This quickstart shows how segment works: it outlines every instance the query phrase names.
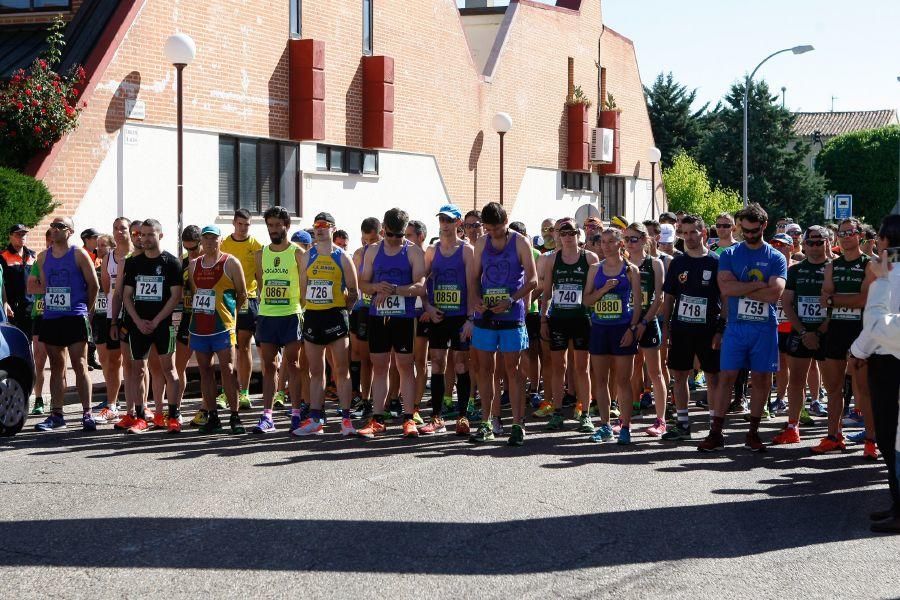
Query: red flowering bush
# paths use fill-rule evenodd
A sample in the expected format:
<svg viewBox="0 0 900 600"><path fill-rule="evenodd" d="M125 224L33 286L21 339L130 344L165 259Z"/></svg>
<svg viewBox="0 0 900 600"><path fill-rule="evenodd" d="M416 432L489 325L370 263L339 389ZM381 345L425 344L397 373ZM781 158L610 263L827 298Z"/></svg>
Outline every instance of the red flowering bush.
<svg viewBox="0 0 900 600"><path fill-rule="evenodd" d="M20 169L38 152L48 149L65 134L77 126L78 117L85 104L78 105L79 85L84 84L85 72L81 66L73 67L65 76L55 72L54 67L60 63L65 42L63 32L65 25L61 19L56 19L49 29L47 50L34 61L28 70L20 69L8 81L0 81L0 164Z"/></svg>

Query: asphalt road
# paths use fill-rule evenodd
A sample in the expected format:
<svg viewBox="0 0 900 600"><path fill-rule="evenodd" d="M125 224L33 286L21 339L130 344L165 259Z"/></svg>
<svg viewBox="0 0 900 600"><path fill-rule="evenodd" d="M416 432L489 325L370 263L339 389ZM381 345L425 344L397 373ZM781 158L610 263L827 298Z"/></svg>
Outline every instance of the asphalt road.
<svg viewBox="0 0 900 600"><path fill-rule="evenodd" d="M840 455L813 457L807 448L822 429L806 428L803 447L775 448L757 456L740 448L745 423L731 421L730 448L713 455L700 455L692 444L672 445L637 434L634 446L598 445L573 431L543 433L539 422L529 423L526 447L513 450L501 442L477 448L452 435L403 441L396 424L379 440L342 439L334 432L317 439L291 440L282 416L277 435L203 437L190 430L177 437L160 432L128 437L106 428L88 435L73 427L63 433L39 434L29 431L0 443L0 598L234 597L388 598L634 598L658 595L668 598L887 598L900 596L900 538L869 533L867 512L885 507L888 498L881 463L864 463L859 447ZM764 440L782 425L778 420L763 424ZM705 431L706 417L697 411L693 420ZM197 402L188 400L186 413L190 417ZM78 407L70 406L72 422L76 422Z"/></svg>

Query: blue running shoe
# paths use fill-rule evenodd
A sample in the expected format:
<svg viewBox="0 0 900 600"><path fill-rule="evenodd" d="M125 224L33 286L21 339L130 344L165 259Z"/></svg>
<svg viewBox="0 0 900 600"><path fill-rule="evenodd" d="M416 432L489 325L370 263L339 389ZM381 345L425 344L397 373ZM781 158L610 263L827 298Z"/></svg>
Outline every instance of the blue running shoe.
<svg viewBox="0 0 900 600"><path fill-rule="evenodd" d="M35 426L35 430L39 432L48 432L66 428L66 423L63 415L51 414L43 421Z"/></svg>
<svg viewBox="0 0 900 600"><path fill-rule="evenodd" d="M770 403L769 408L770 413L781 415L787 411L787 404L783 398L779 398L774 401Z"/></svg>
<svg viewBox="0 0 900 600"><path fill-rule="evenodd" d="M97 425L94 419L92 414L87 414L82 417L82 430L88 432L92 432L97 430Z"/></svg>
<svg viewBox="0 0 900 600"><path fill-rule="evenodd" d="M542 399L540 394L536 392L529 393L529 400L530 404L533 409L537 409L540 405Z"/></svg>
<svg viewBox="0 0 900 600"><path fill-rule="evenodd" d="M508 391L504 390L501 395L501 405L505 406L510 404L509 394Z"/></svg>
<svg viewBox="0 0 900 600"><path fill-rule="evenodd" d="M302 419L300 415L293 415L293 413L290 417L290 426L289 431L292 431L296 429L301 425Z"/></svg>
<svg viewBox="0 0 900 600"><path fill-rule="evenodd" d="M102 411L102 409L110 407L109 406L108 400L105 400L95 405L92 410L98 412Z"/></svg>
<svg viewBox="0 0 900 600"><path fill-rule="evenodd" d="M617 442L618 445L629 445L631 442L630 429L623 427L620 431Z"/></svg>
<svg viewBox="0 0 900 600"><path fill-rule="evenodd" d="M609 424L603 424L596 429L595 433L591 436L591 440L595 442L607 442L612 440L614 436L612 428Z"/></svg>
<svg viewBox="0 0 900 600"><path fill-rule="evenodd" d="M823 403L818 400L814 400L810 405L809 411L811 415L821 417L826 417L828 413L827 412L827 407Z"/></svg>
<svg viewBox="0 0 900 600"><path fill-rule="evenodd" d="M866 439L866 432L864 428L858 432L847 436L846 435L846 439L854 443L863 443Z"/></svg>
<svg viewBox="0 0 900 600"><path fill-rule="evenodd" d="M251 432L257 434L264 434L276 432L276 428L271 418L266 416L262 416L259 421L258 424L251 429Z"/></svg>
<svg viewBox="0 0 900 600"><path fill-rule="evenodd" d="M856 410L852 410L847 416L843 418L842 423L843 427L864 427L864 422L862 414Z"/></svg>
<svg viewBox="0 0 900 600"><path fill-rule="evenodd" d="M642 410L648 410L654 407L654 398L651 392L645 392L641 395L639 409Z"/></svg>

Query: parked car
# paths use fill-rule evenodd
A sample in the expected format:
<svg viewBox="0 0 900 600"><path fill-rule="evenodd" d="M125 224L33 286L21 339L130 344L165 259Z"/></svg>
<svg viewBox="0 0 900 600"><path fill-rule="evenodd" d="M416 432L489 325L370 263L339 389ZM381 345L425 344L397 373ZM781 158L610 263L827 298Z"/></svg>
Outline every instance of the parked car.
<svg viewBox="0 0 900 600"><path fill-rule="evenodd" d="M22 331L8 323L0 323L0 436L9 437L19 432L25 424L29 410L29 401L34 381L34 365L29 338Z"/></svg>

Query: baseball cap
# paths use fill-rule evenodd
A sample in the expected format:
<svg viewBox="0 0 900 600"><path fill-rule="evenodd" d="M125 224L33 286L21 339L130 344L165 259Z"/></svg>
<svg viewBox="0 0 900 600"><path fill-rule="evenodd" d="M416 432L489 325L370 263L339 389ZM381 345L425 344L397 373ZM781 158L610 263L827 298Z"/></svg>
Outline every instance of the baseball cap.
<svg viewBox="0 0 900 600"><path fill-rule="evenodd" d="M564 218L559 220L556 224L556 228L560 230L578 230L574 219L568 218Z"/></svg>
<svg viewBox="0 0 900 600"><path fill-rule="evenodd" d="M659 243L674 243L675 239L675 229L673 225L666 223L660 225L660 234Z"/></svg>
<svg viewBox="0 0 900 600"><path fill-rule="evenodd" d="M663 212L665 213L661 213L658 220L661 224L664 220L670 220L674 222L678 220L675 214L671 212Z"/></svg>
<svg viewBox="0 0 900 600"><path fill-rule="evenodd" d="M439 211L436 216L443 215L455 219L462 219L462 214L459 208L454 205L455 204L449 203L451 204L446 204L440 207Z"/></svg>
<svg viewBox="0 0 900 600"><path fill-rule="evenodd" d="M327 223L330 227L336 224L334 217L328 212L319 212L313 220L314 224L321 222Z"/></svg>
<svg viewBox="0 0 900 600"><path fill-rule="evenodd" d="M611 226L615 226L620 228L624 230L628 228L628 224L624 217L618 216L614 216L610 222Z"/></svg>
<svg viewBox="0 0 900 600"><path fill-rule="evenodd" d="M28 233L29 228L23 224L19 223L21 224L16 224L10 227L9 232L10 235L15 233L22 232Z"/></svg>
<svg viewBox="0 0 900 600"><path fill-rule="evenodd" d="M215 225L208 225L203 227L201 231L201 236L211 234L221 238L221 231L219 227Z"/></svg>
<svg viewBox="0 0 900 600"><path fill-rule="evenodd" d="M312 244L312 239L308 232L301 230L294 233L291 238L291 242L305 244Z"/></svg>
<svg viewBox="0 0 900 600"><path fill-rule="evenodd" d="M793 241L790 236L785 233L778 233L771 238L770 242L779 242L789 246L793 246Z"/></svg>
<svg viewBox="0 0 900 600"><path fill-rule="evenodd" d="M785 228L785 233L789 234L793 233L802 234L802 229L799 224L793 223L789 223Z"/></svg>
<svg viewBox="0 0 900 600"><path fill-rule="evenodd" d="M81 232L80 237L83 240L90 238L98 237L99 233L93 228L88 228Z"/></svg>

